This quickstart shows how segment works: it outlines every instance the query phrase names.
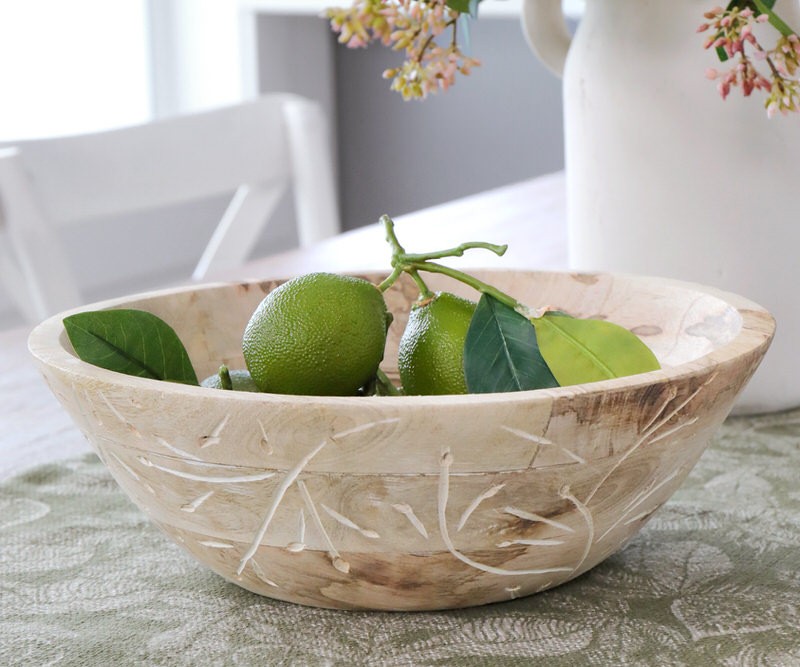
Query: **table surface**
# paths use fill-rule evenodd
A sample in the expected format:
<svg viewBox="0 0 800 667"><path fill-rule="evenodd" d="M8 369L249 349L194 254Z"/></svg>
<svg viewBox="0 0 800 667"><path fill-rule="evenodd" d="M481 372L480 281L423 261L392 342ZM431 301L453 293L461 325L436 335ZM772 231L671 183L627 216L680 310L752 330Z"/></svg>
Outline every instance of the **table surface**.
<svg viewBox="0 0 800 667"><path fill-rule="evenodd" d="M800 665L800 493L796 482L800 463L800 411L727 420L681 488L624 549L574 581L546 593L473 609L413 614L332 611L307 608L253 595L206 571L172 544L128 501L49 392L25 350L26 329L0 332L0 645L0 664L19 665L356 665L528 665L538 658L548 665ZM565 265L564 182L558 174L494 190L398 218L396 231L409 250L432 250L473 239L512 244L505 259L480 250L459 261L465 266L504 266L555 269ZM226 277L282 277L314 270L386 269L389 255L382 229L372 225L311 247L260 260Z"/></svg>

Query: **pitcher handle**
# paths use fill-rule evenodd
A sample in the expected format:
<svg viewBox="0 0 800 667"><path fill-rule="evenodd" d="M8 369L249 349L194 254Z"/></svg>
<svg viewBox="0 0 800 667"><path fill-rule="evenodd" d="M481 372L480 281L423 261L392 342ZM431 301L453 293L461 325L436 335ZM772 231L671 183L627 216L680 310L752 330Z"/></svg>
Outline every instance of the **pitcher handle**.
<svg viewBox="0 0 800 667"><path fill-rule="evenodd" d="M548 68L560 78L563 74L564 66L572 38L569 31L562 11L561 0L524 0L522 7L522 28L531 49Z"/></svg>

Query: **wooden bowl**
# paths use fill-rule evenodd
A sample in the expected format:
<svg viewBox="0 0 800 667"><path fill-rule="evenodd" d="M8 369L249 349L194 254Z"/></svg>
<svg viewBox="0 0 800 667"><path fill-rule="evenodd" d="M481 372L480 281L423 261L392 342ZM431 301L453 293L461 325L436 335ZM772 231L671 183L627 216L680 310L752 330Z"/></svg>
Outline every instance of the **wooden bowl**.
<svg viewBox="0 0 800 667"><path fill-rule="evenodd" d="M764 309L740 297L687 283L629 276L486 270L475 273L533 307L549 304L581 317L603 317L634 330L655 351L663 370L590 384L516 393L430 397L318 397L228 392L125 376L89 365L75 357L58 315L35 328L28 343L48 383L125 492L161 528L196 559L230 581L259 594L308 605L348 609L422 610L471 606L533 594L577 577L622 547L682 483L764 355L774 331L774 321ZM122 307L149 310L173 325L186 346L200 378L215 372L220 363L244 368L239 340L253 309L278 282L252 282L160 291L88 306L87 310ZM396 373L396 347L416 291L404 280L386 294L395 318L387 345L386 371ZM434 275L430 286L474 297L465 287Z"/></svg>

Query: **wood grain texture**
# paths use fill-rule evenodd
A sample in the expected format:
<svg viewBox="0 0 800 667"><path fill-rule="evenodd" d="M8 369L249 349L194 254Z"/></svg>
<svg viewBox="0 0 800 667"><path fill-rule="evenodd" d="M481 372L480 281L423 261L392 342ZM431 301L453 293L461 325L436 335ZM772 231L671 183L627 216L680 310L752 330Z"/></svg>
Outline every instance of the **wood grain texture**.
<svg viewBox="0 0 800 667"><path fill-rule="evenodd" d="M701 454L767 350L775 322L763 308L736 296L680 282L610 275L485 270L479 275L531 306L552 305L578 316L604 317L638 332L664 365L661 371L585 385L509 394L430 397L323 398L225 392L123 376L81 363L70 351L59 316L43 323L31 334L30 347L55 394L133 501L194 557L230 581L263 595L322 607L413 610L469 606L531 594L572 579L619 549L674 492ZM144 308L160 316L178 330L200 375L212 373L222 362L241 368L240 335L254 307L279 280L164 291L92 306ZM405 280L386 295L395 318L387 348L386 371L396 373L396 345L415 292ZM433 275L430 286L476 296L448 279Z"/></svg>

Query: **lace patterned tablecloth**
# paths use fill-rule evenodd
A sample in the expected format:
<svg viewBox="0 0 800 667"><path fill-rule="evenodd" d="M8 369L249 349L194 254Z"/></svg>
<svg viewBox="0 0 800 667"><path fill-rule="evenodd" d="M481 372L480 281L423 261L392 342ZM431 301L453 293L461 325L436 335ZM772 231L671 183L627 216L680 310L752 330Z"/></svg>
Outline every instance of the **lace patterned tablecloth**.
<svg viewBox="0 0 800 667"><path fill-rule="evenodd" d="M72 666L175 665L531 665L534 658L546 665L800 665L800 411L758 417L730 419L681 489L626 548L579 579L538 596L471 609L432 613L353 613L308 608L255 596L204 570L155 529L122 493L94 455L39 467L0 485L0 665L67 665Z"/></svg>

